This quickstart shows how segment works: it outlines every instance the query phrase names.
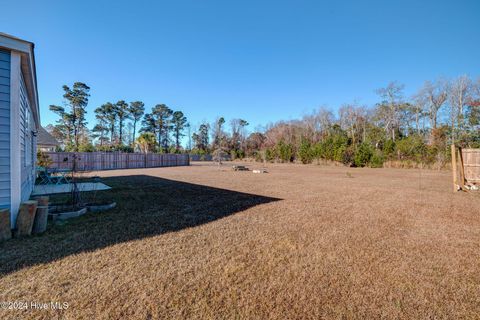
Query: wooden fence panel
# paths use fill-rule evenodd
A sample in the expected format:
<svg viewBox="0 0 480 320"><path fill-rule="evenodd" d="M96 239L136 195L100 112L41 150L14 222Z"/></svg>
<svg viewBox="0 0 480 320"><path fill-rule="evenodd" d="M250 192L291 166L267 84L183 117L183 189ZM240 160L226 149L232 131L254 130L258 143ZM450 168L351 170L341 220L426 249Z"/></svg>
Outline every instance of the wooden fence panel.
<svg viewBox="0 0 480 320"><path fill-rule="evenodd" d="M134 153L130 153L128 154L127 155L127 167L130 168L144 168L145 166L145 156L144 154Z"/></svg>
<svg viewBox="0 0 480 320"><path fill-rule="evenodd" d="M170 166L188 166L190 162L189 156L184 154L154 154L132 153L110 152L45 152L52 161L50 168L55 169L73 169L74 159L76 159L76 170L81 171L111 170L116 169L141 168L161 167Z"/></svg>
<svg viewBox="0 0 480 320"><path fill-rule="evenodd" d="M102 165L102 169L106 170L115 169L115 162L114 153L103 153L102 155L103 161Z"/></svg>
<svg viewBox="0 0 480 320"><path fill-rule="evenodd" d="M480 149L461 149L462 153L464 169L465 174L465 178L467 182L480 182Z"/></svg>
<svg viewBox="0 0 480 320"><path fill-rule="evenodd" d="M94 157L93 170L102 170L104 166L104 160L103 153L95 153Z"/></svg>

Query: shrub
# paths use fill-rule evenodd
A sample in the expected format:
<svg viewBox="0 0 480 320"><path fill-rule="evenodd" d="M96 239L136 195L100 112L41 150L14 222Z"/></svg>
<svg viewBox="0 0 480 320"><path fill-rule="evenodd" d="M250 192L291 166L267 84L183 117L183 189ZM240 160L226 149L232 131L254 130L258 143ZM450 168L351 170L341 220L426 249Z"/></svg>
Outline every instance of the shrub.
<svg viewBox="0 0 480 320"><path fill-rule="evenodd" d="M232 149L230 152L231 161L232 160L236 159L240 159L244 158L244 154L245 155L243 150L238 150Z"/></svg>
<svg viewBox="0 0 480 320"><path fill-rule="evenodd" d="M316 143L312 148L312 157L319 159L323 159L341 162L345 162L350 156L349 154L345 155L344 153L347 152L348 144L348 139L344 134L340 133L336 133L328 137L324 141Z"/></svg>
<svg viewBox="0 0 480 320"><path fill-rule="evenodd" d="M80 152L93 152L95 151L95 147L90 143L83 143L79 145L78 150Z"/></svg>
<svg viewBox="0 0 480 320"><path fill-rule="evenodd" d="M383 145L383 155L387 157L393 155L395 151L395 143L393 140L389 139L390 140L386 140Z"/></svg>
<svg viewBox="0 0 480 320"><path fill-rule="evenodd" d="M132 147L131 146L123 145L117 145L119 146L115 146L115 151L125 152L128 153L132 153L134 151Z"/></svg>
<svg viewBox="0 0 480 320"><path fill-rule="evenodd" d="M283 141L278 142L275 148L276 153L277 157L278 158L283 162L290 162L293 160L293 156L294 154L292 145L286 143L282 140Z"/></svg>
<svg viewBox="0 0 480 320"><path fill-rule="evenodd" d="M322 146L323 146L321 142L315 143L317 144L312 145L312 154L313 158L319 159L323 158L322 155Z"/></svg>
<svg viewBox="0 0 480 320"><path fill-rule="evenodd" d="M372 158L374 152L372 146L368 143L364 142L359 145L359 146L355 152L354 159L354 165L358 167L363 167L369 164Z"/></svg>
<svg viewBox="0 0 480 320"><path fill-rule="evenodd" d="M311 142L304 138L303 137L298 151L298 156L300 161L304 164L311 163L313 158L313 152Z"/></svg>
<svg viewBox="0 0 480 320"><path fill-rule="evenodd" d="M270 162L274 160L275 156L275 152L271 148L267 148L265 151L265 160Z"/></svg>
<svg viewBox="0 0 480 320"><path fill-rule="evenodd" d="M341 162L345 161L344 160L344 154L347 148L347 146L342 145L338 146L332 146L331 152L327 151L328 160L331 160Z"/></svg>
<svg viewBox="0 0 480 320"><path fill-rule="evenodd" d="M206 150L194 148L195 149L190 150L190 154L196 155L203 156L207 154L207 151Z"/></svg>
<svg viewBox="0 0 480 320"><path fill-rule="evenodd" d="M112 148L110 146L106 145L101 145L103 146L97 145L95 149L96 149L96 151L108 152L112 151Z"/></svg>
<svg viewBox="0 0 480 320"><path fill-rule="evenodd" d="M427 148L422 138L416 135L411 135L396 142L396 149L399 160L405 160L422 161L426 156Z"/></svg>
<svg viewBox="0 0 480 320"><path fill-rule="evenodd" d="M173 146L169 146L167 152L171 154L181 153L180 152L180 150L177 150L176 146L172 145Z"/></svg>
<svg viewBox="0 0 480 320"><path fill-rule="evenodd" d="M253 156L256 162L263 162L264 156L265 151L255 151L253 154Z"/></svg>
<svg viewBox="0 0 480 320"><path fill-rule="evenodd" d="M74 152L75 150L75 145L73 143L69 142L65 145L65 148L64 148L66 152Z"/></svg>
<svg viewBox="0 0 480 320"><path fill-rule="evenodd" d="M52 159L45 153L39 150L37 152L37 164L39 167L48 168L52 163Z"/></svg>
<svg viewBox="0 0 480 320"><path fill-rule="evenodd" d="M377 151L374 152L370 160L370 167L375 168L383 168L384 158L382 154L382 153L377 150Z"/></svg>
<svg viewBox="0 0 480 320"><path fill-rule="evenodd" d="M341 162L345 165L351 166L354 162L355 151L353 147L351 146L347 146L349 147L342 146L341 148L337 149L338 155L340 158L341 156Z"/></svg>

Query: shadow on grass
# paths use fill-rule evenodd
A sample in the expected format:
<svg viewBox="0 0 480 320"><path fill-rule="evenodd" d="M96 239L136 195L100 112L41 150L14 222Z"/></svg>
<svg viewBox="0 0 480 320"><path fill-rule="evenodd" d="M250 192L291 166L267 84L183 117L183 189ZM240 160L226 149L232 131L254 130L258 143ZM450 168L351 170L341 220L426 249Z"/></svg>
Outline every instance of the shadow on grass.
<svg viewBox="0 0 480 320"><path fill-rule="evenodd" d="M254 206L280 200L280 199L232 191L144 175L103 178L103 182L111 186L111 190L97 192L96 200L117 201L117 207L106 212L90 213L78 218L72 219L62 225L49 225L47 232L42 235L7 241L0 244L0 275L4 275L28 266L52 261L70 255L106 247L114 244L162 234L204 224L239 212Z"/></svg>

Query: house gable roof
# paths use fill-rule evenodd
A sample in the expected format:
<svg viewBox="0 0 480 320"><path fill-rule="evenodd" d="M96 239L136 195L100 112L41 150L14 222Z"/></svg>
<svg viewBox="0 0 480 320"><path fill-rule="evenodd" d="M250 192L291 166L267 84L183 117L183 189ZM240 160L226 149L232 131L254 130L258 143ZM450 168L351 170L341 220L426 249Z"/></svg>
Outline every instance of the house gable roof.
<svg viewBox="0 0 480 320"><path fill-rule="evenodd" d="M37 140L37 144L40 146L59 146L60 144L48 131L41 126L40 125L38 132Z"/></svg>

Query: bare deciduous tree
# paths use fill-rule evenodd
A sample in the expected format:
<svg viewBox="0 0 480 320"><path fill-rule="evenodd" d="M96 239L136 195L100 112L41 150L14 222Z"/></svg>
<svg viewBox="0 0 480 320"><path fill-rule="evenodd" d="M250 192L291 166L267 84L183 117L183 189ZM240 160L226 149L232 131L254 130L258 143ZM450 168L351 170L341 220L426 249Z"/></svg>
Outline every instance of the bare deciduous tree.
<svg viewBox="0 0 480 320"><path fill-rule="evenodd" d="M404 85L396 82L390 82L385 88L381 88L376 91L379 96L383 99L382 103L378 105L379 109L379 115L383 118L386 132L390 131L392 139L395 141L396 135L395 133L399 126L399 114L402 100L403 96Z"/></svg>
<svg viewBox="0 0 480 320"><path fill-rule="evenodd" d="M329 110L325 107L321 107L318 111L316 115L319 125L320 125L319 130L322 139L324 138L323 137L329 134L329 130L333 123L335 119L333 114L331 110Z"/></svg>
<svg viewBox="0 0 480 320"><path fill-rule="evenodd" d="M365 131L367 112L365 107L356 105L356 103L343 105L339 110L340 122L340 127L348 132L352 140L353 146L355 147L357 141L360 140L358 136L361 132L363 137L365 137Z"/></svg>
<svg viewBox="0 0 480 320"><path fill-rule="evenodd" d="M454 142L456 138L456 130L462 130L464 127L464 112L471 95L472 83L471 79L467 75L463 75L451 81L448 87L448 94L450 109L450 116L452 135L452 142Z"/></svg>
<svg viewBox="0 0 480 320"><path fill-rule="evenodd" d="M447 99L448 95L448 82L442 79L439 79L434 82L427 81L414 97L415 103L420 106L427 113L430 120L430 124L432 129L436 129L438 121L437 120L439 111L445 103Z"/></svg>

